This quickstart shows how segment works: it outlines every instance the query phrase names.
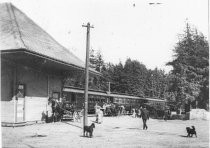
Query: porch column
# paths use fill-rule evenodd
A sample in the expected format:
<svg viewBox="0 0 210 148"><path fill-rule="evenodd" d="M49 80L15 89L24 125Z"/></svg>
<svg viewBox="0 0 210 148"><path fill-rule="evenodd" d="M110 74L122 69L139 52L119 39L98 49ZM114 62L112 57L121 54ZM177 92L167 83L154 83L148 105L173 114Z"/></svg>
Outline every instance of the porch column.
<svg viewBox="0 0 210 148"><path fill-rule="evenodd" d="M50 95L50 87L49 89L50 85L49 82L50 84L49 79L49 75L47 75L47 94L49 99Z"/></svg>

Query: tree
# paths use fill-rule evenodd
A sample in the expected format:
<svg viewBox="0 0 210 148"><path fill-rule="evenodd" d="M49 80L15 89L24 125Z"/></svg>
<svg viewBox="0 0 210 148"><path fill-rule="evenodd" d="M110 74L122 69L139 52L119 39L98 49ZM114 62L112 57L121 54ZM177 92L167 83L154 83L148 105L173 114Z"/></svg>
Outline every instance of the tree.
<svg viewBox="0 0 210 148"><path fill-rule="evenodd" d="M167 75L163 70L156 68L153 70L148 70L146 77L145 88L144 86L145 95L149 97L158 98L164 98L165 96L166 91L167 93L168 87L168 80Z"/></svg>
<svg viewBox="0 0 210 148"><path fill-rule="evenodd" d="M167 65L171 65L173 67L170 87L169 91L174 92L175 92L176 96L176 100L177 106L182 107L185 105L183 104L189 104L193 106L191 107L196 107L197 101L201 108L203 108L207 109L208 97L207 93L208 89L207 89L209 84L208 80L209 60L208 62L209 56L209 52L208 50L209 46L204 36L195 29L191 29L191 28L187 22L186 27L186 29L184 33L181 37L179 41L176 45L174 51L175 52L174 59L173 61L167 63Z"/></svg>
<svg viewBox="0 0 210 148"><path fill-rule="evenodd" d="M166 75L163 70L158 69L152 70L148 70L145 65L136 60L133 60L129 58L126 61L124 65L120 62L119 63L115 65L111 63L105 63L103 59L103 57L100 51L97 51L91 50L90 59L91 67L98 71L102 73L103 75L102 77L98 77L97 80L95 79L98 83L91 83L93 84L97 84L97 88L98 87L102 90L108 91L108 82L111 82L111 92L123 93L133 95L145 97L145 96L149 97L158 98L163 98L167 88L166 77Z"/></svg>
<svg viewBox="0 0 210 148"><path fill-rule="evenodd" d="M103 57L100 50L96 51L93 49L91 49L90 54L90 67L96 70L96 71L101 72L103 67L105 66L104 63Z"/></svg>
<svg viewBox="0 0 210 148"><path fill-rule="evenodd" d="M138 96L145 96L144 93L144 87L147 73L147 69L145 65L141 64L140 62L136 60L132 60L129 58L128 58L125 63L124 70L125 78L125 82L127 90L128 93L131 94Z"/></svg>
<svg viewBox="0 0 210 148"><path fill-rule="evenodd" d="M96 70L100 72L102 72L102 68L106 65L104 65L104 60L100 50L98 50L96 54Z"/></svg>
<svg viewBox="0 0 210 148"><path fill-rule="evenodd" d="M111 87L114 92L125 93L127 93L127 88L126 77L125 77L123 64L120 61L120 63L114 66L114 69L112 77L111 75L112 79L112 87Z"/></svg>
<svg viewBox="0 0 210 148"><path fill-rule="evenodd" d="M96 50L92 49L90 51L89 61L90 59L90 67L94 69L96 69L96 65L97 61L95 53L95 51Z"/></svg>

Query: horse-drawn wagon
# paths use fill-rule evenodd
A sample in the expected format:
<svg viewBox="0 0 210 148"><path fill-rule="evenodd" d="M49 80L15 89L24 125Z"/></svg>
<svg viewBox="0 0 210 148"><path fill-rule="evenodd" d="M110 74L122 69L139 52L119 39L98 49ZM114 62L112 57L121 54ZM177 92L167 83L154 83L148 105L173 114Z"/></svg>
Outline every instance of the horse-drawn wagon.
<svg viewBox="0 0 210 148"><path fill-rule="evenodd" d="M81 121L82 111L84 110L80 109L77 109L75 105L69 102L64 102L63 104L63 108L60 108L63 110L63 114L61 120L61 121L66 120L73 120L75 123L75 121L79 122Z"/></svg>
<svg viewBox="0 0 210 148"><path fill-rule="evenodd" d="M69 102L64 102L61 108L61 110L64 110L62 112L61 121L66 120L73 120L74 109L75 111L73 104L72 104Z"/></svg>
<svg viewBox="0 0 210 148"><path fill-rule="evenodd" d="M59 102L56 100L52 100L54 99L50 100L51 101L52 109L52 116L53 122L59 121L70 120L76 121L80 121L80 117L82 116L81 109L76 109L76 108L75 104L71 104L73 103L67 101Z"/></svg>

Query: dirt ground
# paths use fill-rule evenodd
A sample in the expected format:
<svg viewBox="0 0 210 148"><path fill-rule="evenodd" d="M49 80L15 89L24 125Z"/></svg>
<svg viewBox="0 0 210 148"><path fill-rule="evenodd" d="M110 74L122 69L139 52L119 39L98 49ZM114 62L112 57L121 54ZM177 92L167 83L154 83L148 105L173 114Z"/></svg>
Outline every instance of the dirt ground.
<svg viewBox="0 0 210 148"><path fill-rule="evenodd" d="M209 121L201 120L190 120L186 121L174 120L170 120L166 121L162 120L149 119L148 124L148 130L142 130L142 118L135 118L128 116L122 116L120 117L103 117L103 124L97 124L95 129L93 138L83 137L82 128L82 123L76 122L60 122L44 124L36 124L28 126L11 128L13 127L2 127L2 147L10 147L29 148L42 147L40 148L51 147L61 148L70 147L68 148L76 147L74 148L82 147L86 148L93 147L115 147L113 148L122 147L171 147L169 148L175 147L179 148L181 147L192 148L192 147L196 148L200 147L204 148L209 147ZM198 137L188 138L185 128L193 125L196 127ZM93 116L88 118L90 125L95 119Z"/></svg>

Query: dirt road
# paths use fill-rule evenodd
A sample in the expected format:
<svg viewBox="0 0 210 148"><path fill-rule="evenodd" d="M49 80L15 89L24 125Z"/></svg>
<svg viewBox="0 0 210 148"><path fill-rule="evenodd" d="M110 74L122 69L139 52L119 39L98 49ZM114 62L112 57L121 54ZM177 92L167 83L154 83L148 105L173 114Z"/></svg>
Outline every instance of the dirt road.
<svg viewBox="0 0 210 148"><path fill-rule="evenodd" d="M143 130L142 120L139 118L133 118L129 116L123 116L119 117L104 117L103 124L96 124L96 127L94 131L94 138L89 138L83 137L82 130L82 123L76 122L61 122L45 124L36 124L28 126L12 128L10 127L2 127L2 147L9 147L32 148L39 147L43 148L48 147L65 147L70 147L68 148L77 147L83 147L87 148L91 147L115 147L113 148L122 147L171 147L169 148L178 147L176 148L185 147L192 147L196 148L200 147L204 148L209 147L209 122L203 120L199 121L193 120L184 121L176 120L171 120L167 121L151 119L148 122L148 130ZM185 127L194 125L198 134L198 138L189 138L185 136L187 135ZM96 119L90 116L89 120L89 124Z"/></svg>

